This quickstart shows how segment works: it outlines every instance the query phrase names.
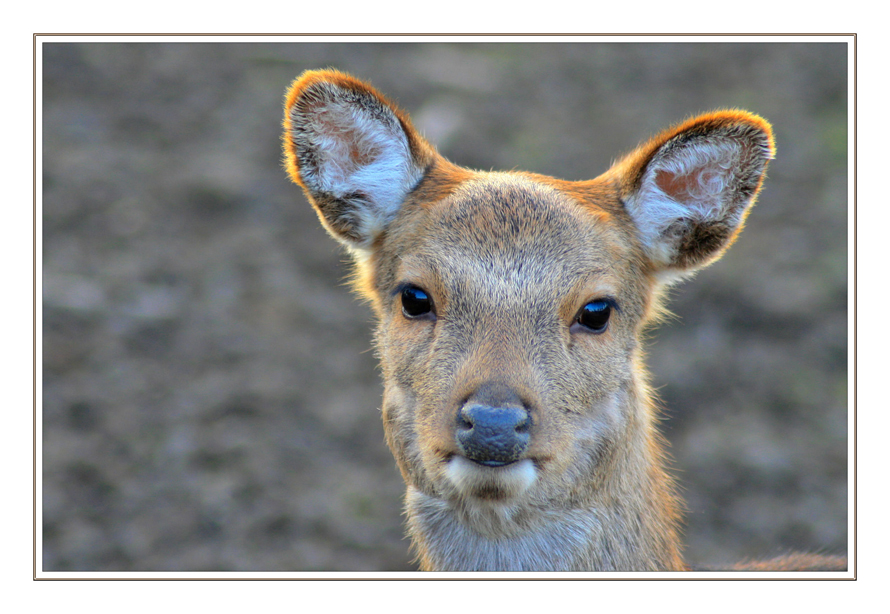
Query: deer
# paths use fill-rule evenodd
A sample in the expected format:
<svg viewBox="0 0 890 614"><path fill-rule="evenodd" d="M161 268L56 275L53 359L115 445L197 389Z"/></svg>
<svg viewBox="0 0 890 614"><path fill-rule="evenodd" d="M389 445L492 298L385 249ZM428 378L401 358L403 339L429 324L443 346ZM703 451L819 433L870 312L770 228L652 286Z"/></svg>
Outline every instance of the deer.
<svg viewBox="0 0 890 614"><path fill-rule="evenodd" d="M641 333L664 313L664 297L668 288L721 257L739 234L761 188L776 143L768 121L743 110L719 110L688 119L648 139L594 180L568 181L522 171L477 171L451 163L423 138L404 111L368 83L334 69L306 71L295 79L284 96L283 165L291 180L302 188L326 231L352 255L354 290L370 304L376 317L375 346L384 386L381 412L386 440L407 487L404 502L407 530L421 571L690 571L681 553L682 501L670 469L658 424L661 416L643 360ZM737 570L844 570L846 558L817 554L792 554L769 561L740 563Z"/></svg>

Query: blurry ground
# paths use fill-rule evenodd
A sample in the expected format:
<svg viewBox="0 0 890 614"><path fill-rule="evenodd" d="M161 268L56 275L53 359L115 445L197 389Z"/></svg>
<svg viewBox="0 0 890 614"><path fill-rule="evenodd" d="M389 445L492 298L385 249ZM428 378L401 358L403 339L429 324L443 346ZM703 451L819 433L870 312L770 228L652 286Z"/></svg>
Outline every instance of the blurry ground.
<svg viewBox="0 0 890 614"><path fill-rule="evenodd" d="M412 570L401 524L401 480L383 440L379 411L381 388L370 343L370 312L343 287L345 257L323 231L302 195L280 170L279 127L283 91L306 68L334 66L370 80L411 112L418 126L452 161L479 168L519 168L574 179L593 178L644 137L687 115L717 107L743 107L769 118L777 131L778 157L745 233L724 259L676 291L672 306L679 318L662 327L650 340L650 365L670 417L665 428L688 501L687 558L699 564L715 564L792 549L846 551L847 439L846 51L841 44L563 44L48 44L43 46L43 569L48 570Z"/></svg>

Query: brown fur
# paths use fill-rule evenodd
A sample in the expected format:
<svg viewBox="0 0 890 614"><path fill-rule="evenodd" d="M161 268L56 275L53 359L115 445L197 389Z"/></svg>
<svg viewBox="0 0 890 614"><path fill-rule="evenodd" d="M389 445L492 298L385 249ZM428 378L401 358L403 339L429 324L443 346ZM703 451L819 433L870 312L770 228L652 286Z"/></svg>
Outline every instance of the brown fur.
<svg viewBox="0 0 890 614"><path fill-rule="evenodd" d="M372 303L378 317L376 342L385 384L383 415L386 438L406 482L407 524L422 570L684 570L679 533L682 505L670 476L639 343L641 330L658 312L658 298L663 287L718 258L737 236L759 189L774 148L770 126L761 118L742 111L721 111L693 118L649 140L595 180L574 183L524 172L492 173L469 170L449 163L419 136L406 115L368 85L336 71L309 71L296 80L286 95L284 129L285 166L292 179L304 188L325 227L356 256L356 289ZM609 314L602 329L581 316L587 310ZM416 308L414 288L429 299Z"/></svg>

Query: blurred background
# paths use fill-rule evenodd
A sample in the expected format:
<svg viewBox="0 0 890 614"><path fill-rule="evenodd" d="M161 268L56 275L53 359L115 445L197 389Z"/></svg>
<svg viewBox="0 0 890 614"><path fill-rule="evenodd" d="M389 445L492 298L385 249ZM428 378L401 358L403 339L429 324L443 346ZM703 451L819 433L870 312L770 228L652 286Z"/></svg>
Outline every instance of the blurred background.
<svg viewBox="0 0 890 614"><path fill-rule="evenodd" d="M722 260L673 292L674 318L655 331L648 342L652 378L667 409L664 427L687 502L686 558L697 565L718 565L797 550L845 553L847 545L847 98L847 47L840 43L506 43L472 44L48 43L42 45L43 128L43 570L48 571L380 571L413 569L401 519L402 481L383 439L379 408L382 390L371 345L372 315L345 287L346 257L322 229L306 200L281 169L279 137L283 92L305 68L335 67L369 80L411 113L417 127L452 161L471 167L528 170L570 179L593 179L640 140L686 116L719 107L742 107L768 118L776 129L778 156L744 234Z"/></svg>

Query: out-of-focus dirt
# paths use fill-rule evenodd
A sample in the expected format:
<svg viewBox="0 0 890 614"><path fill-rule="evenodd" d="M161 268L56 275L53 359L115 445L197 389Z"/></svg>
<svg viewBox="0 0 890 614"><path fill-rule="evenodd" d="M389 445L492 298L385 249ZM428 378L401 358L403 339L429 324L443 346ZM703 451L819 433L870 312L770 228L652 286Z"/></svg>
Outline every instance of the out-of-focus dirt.
<svg viewBox="0 0 890 614"><path fill-rule="evenodd" d="M847 540L847 166L846 48L839 44L57 44L43 45L43 570L413 570L401 518L402 481L384 441L379 412L381 387L371 346L371 313L344 288L345 257L325 234L300 191L288 182L280 166L279 129L283 90L303 69L333 66L370 80L402 105L445 156L477 168L518 168L574 179L593 178L644 137L690 114L718 107L744 107L771 120L779 147L766 187L742 237L724 259L675 291L671 307L678 316L651 335L650 366L668 412L664 427L688 501L687 558L708 566L795 549L845 552Z"/></svg>

